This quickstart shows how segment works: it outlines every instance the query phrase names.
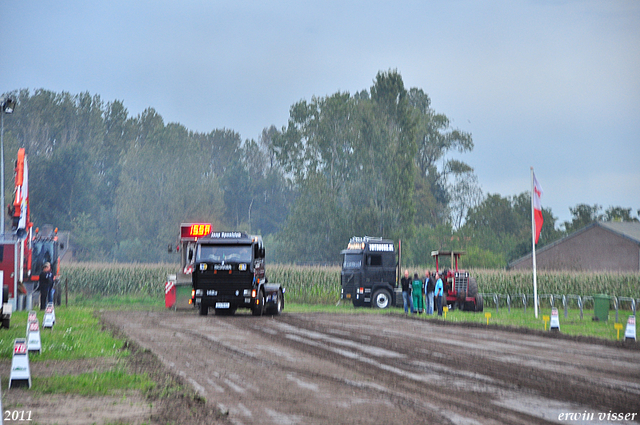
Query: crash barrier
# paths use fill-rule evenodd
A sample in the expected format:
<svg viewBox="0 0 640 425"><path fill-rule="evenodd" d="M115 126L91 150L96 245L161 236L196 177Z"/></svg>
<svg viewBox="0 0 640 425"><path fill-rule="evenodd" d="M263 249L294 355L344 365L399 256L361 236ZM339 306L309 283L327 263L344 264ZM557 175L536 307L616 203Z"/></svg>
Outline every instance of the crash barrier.
<svg viewBox="0 0 640 425"><path fill-rule="evenodd" d="M564 317L568 318L568 310L571 305L575 305L580 311L580 319L584 319L584 309L586 308L590 310L594 308L595 301L593 296L583 296L571 294L538 294L538 304L539 308L552 308L562 306L564 313ZM501 306L506 306L511 313L511 307L523 307L525 314L528 307L533 306L534 294L521 294L479 293L482 295L485 307L495 307L497 313ZM619 322L619 309L630 309L635 317L637 307L640 302L640 298L605 296L609 300L615 311L615 322Z"/></svg>

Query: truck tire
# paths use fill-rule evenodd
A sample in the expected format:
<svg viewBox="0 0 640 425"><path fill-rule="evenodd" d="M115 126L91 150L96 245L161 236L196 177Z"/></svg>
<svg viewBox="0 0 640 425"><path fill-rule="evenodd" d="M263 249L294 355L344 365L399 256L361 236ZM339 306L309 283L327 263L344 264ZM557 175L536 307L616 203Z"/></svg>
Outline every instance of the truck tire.
<svg viewBox="0 0 640 425"><path fill-rule="evenodd" d="M478 312L482 312L483 310L483 299L481 294L476 294L475 299L475 311Z"/></svg>
<svg viewBox="0 0 640 425"><path fill-rule="evenodd" d="M9 287L7 286L3 286L2 291L2 302L4 303L8 303L9 301Z"/></svg>
<svg viewBox="0 0 640 425"><path fill-rule="evenodd" d="M209 307L204 305L202 302L199 307L199 315L204 316L208 315L208 313Z"/></svg>
<svg viewBox="0 0 640 425"><path fill-rule="evenodd" d="M262 316L264 313L264 303L265 299L263 290L261 289L259 292L257 300L258 304L252 308L252 314L255 316Z"/></svg>
<svg viewBox="0 0 640 425"><path fill-rule="evenodd" d="M10 328L10 318L3 318L1 322L1 327L8 329Z"/></svg>
<svg viewBox="0 0 640 425"><path fill-rule="evenodd" d="M392 301L390 293L385 289L377 289L374 293L372 300L372 307L380 309L385 309L390 307Z"/></svg>
<svg viewBox="0 0 640 425"><path fill-rule="evenodd" d="M477 295L478 291L478 286L475 277L469 277L468 286L467 297L473 298Z"/></svg>
<svg viewBox="0 0 640 425"><path fill-rule="evenodd" d="M282 292L278 289L277 295L277 299L274 307L270 308L269 310L269 314L275 315L279 315L282 311L283 305L283 297Z"/></svg>

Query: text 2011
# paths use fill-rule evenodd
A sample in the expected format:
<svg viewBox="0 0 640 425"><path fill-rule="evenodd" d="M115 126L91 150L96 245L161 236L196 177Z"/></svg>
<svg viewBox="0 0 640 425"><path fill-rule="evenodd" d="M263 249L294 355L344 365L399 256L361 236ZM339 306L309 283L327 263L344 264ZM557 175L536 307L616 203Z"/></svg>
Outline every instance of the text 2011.
<svg viewBox="0 0 640 425"><path fill-rule="evenodd" d="M14 422L23 421L32 421L32 414L31 410L4 410L3 422L7 422L16 421Z"/></svg>

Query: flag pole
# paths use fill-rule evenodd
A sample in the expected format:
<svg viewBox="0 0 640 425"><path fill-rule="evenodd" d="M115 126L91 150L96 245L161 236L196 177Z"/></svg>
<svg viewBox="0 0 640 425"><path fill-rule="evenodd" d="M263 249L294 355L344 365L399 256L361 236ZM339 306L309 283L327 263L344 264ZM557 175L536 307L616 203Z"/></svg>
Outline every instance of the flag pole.
<svg viewBox="0 0 640 425"><path fill-rule="evenodd" d="M531 167L531 214L532 236L532 260L533 278L534 300L534 306L535 318L538 318L538 304L537 287L536 264L536 248L535 244L536 232L535 224L534 207L534 198L535 194L534 191L534 174L533 167Z"/></svg>

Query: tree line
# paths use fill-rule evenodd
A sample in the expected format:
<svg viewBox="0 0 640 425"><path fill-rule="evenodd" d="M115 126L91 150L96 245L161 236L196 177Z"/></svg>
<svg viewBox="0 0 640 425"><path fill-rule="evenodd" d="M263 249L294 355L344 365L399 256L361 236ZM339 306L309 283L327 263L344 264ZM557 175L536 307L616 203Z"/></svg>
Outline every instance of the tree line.
<svg viewBox="0 0 640 425"><path fill-rule="evenodd" d="M482 193L474 170L458 157L474 148L471 134L452 127L449 119L432 108L429 96L420 88L406 88L398 71L392 70L377 73L372 86L354 94L342 92L300 101L291 106L288 122L279 129L273 125L266 127L258 139L245 139L231 129L216 129L208 133L192 132L179 123L166 123L152 107L133 117L119 100L105 102L97 95L22 89L12 93L18 102L13 114L5 120L5 169L11 171L17 147L25 147L29 158L31 215L35 225L50 224L71 232L75 255L78 260L133 262L177 261L166 249L176 241L180 222L211 222L215 228L239 230L263 235L271 261L305 263L336 263L351 235L369 235L403 240L405 258L409 263L426 264L431 250L447 248L467 249L469 266L503 267L507 262L530 251L530 198L527 192L511 197ZM571 210L574 219L560 227L549 208L543 210L545 220L540 245L548 243L595 219L637 221L629 209L614 206L603 212L600 206L579 205ZM4 192L10 195L14 187L8 171Z"/></svg>

